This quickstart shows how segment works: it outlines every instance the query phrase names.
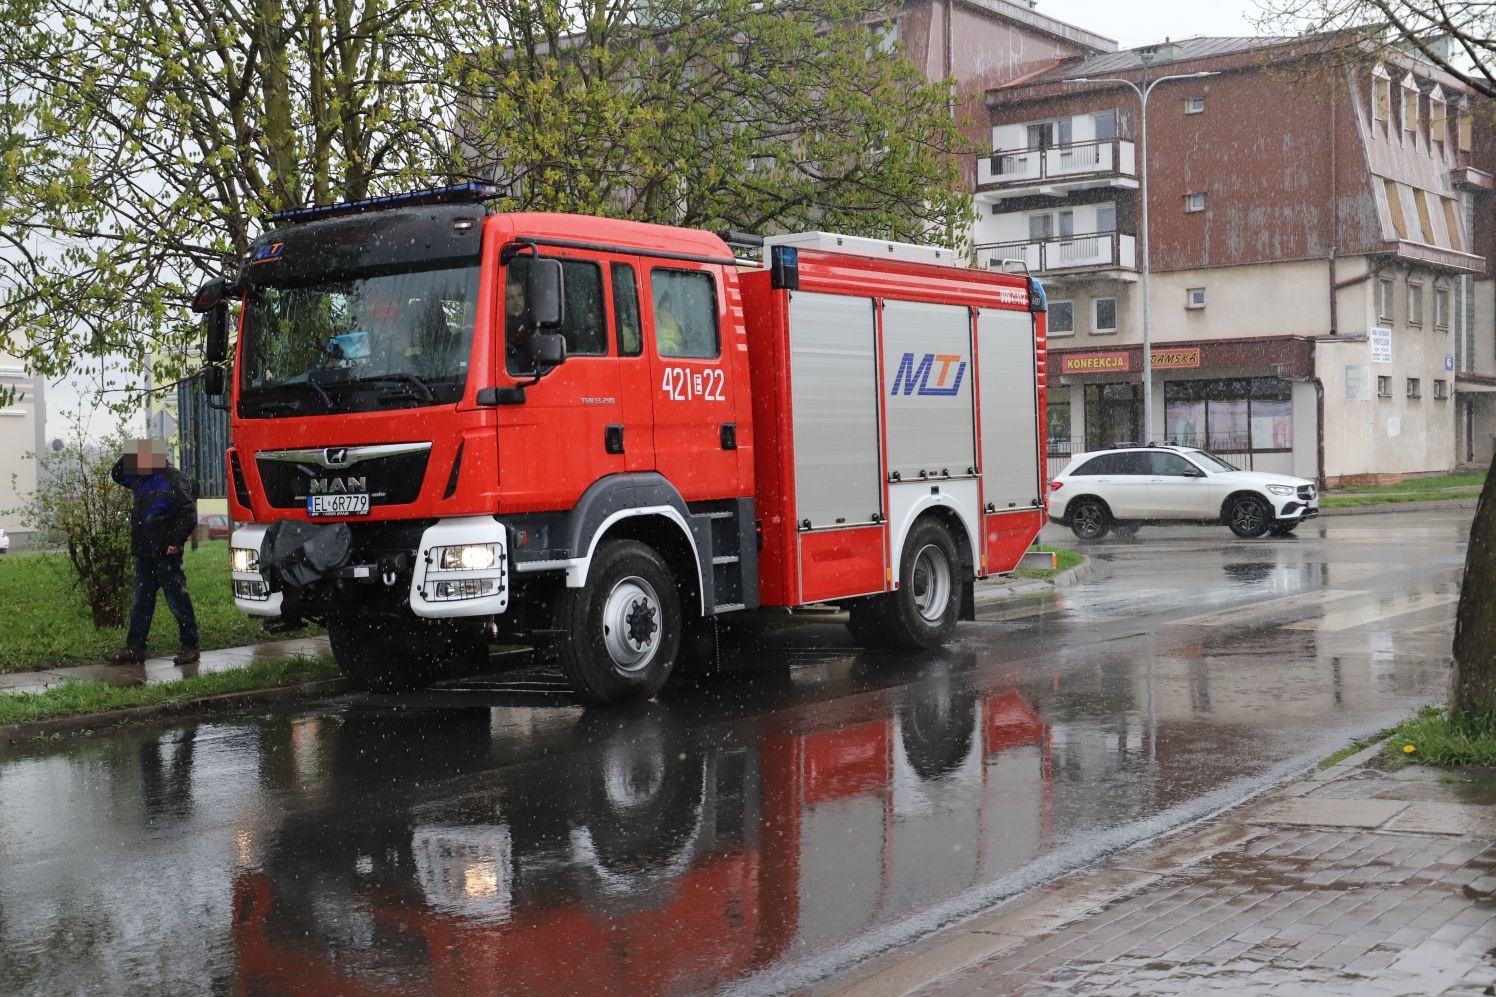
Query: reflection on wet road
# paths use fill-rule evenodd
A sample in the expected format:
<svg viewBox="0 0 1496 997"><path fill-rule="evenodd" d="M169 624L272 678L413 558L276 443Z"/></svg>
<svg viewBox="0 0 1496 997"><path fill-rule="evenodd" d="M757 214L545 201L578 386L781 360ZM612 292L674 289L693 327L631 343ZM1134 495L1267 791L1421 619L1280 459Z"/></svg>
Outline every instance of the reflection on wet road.
<svg viewBox="0 0 1496 997"><path fill-rule="evenodd" d="M542 674L498 675L399 701L354 697L308 708L126 733L0 757L0 988L7 992L482 993L783 992L1126 844L1209 813L1442 695L1469 514L1403 514L1323 520L1294 538L1242 543L1222 530L1146 530L1134 540L1093 544L1097 574L1076 589L992 605L945 650L923 656L854 650L835 624L771 631L727 676L671 687L659 702L628 710L583 711Z"/></svg>

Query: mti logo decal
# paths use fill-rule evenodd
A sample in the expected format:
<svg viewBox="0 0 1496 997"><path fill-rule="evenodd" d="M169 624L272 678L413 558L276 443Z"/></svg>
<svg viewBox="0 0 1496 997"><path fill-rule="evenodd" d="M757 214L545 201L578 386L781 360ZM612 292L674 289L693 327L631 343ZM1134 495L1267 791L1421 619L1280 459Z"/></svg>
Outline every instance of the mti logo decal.
<svg viewBox="0 0 1496 997"><path fill-rule="evenodd" d="M284 242L277 242L262 246L254 251L250 260L250 265L256 265L279 260L282 256L284 251Z"/></svg>
<svg viewBox="0 0 1496 997"><path fill-rule="evenodd" d="M954 396L958 394L967 364L959 354L924 354L916 367L915 354L906 351L902 357L896 372L891 393L908 395L916 393L922 396ZM936 371L938 364L938 373L933 386L930 382L932 373Z"/></svg>

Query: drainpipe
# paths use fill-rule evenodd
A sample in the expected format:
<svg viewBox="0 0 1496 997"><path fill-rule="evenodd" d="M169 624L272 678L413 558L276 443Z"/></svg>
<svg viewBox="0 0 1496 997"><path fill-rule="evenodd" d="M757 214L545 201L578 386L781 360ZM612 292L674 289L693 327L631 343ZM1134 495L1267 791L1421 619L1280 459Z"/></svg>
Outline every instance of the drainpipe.
<svg viewBox="0 0 1496 997"><path fill-rule="evenodd" d="M1317 439L1316 470L1316 485L1320 493L1324 491L1326 482L1325 467L1325 424L1324 387L1322 381L1317 374L1309 378L1316 391L1316 423ZM1315 359L1317 368L1317 349Z"/></svg>

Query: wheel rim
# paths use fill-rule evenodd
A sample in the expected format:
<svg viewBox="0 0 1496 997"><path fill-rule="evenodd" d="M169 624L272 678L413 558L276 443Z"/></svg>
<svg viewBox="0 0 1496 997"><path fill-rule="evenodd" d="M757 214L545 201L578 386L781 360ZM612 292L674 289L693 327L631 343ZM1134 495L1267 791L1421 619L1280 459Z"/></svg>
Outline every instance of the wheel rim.
<svg viewBox="0 0 1496 997"><path fill-rule="evenodd" d="M614 664L624 672L634 673L647 668L658 653L662 638L661 605L656 592L649 582L637 576L629 576L619 581L610 592L605 603L602 620L604 643Z"/></svg>
<svg viewBox="0 0 1496 997"><path fill-rule="evenodd" d="M1251 501L1244 501L1237 504L1234 519L1235 525L1241 530L1247 532L1261 532L1265 525L1265 516L1259 504Z"/></svg>
<svg viewBox="0 0 1496 997"><path fill-rule="evenodd" d="M1099 507L1091 503L1085 503L1075 513L1075 522L1084 536L1093 536L1098 533L1101 525L1101 511Z"/></svg>
<svg viewBox="0 0 1496 997"><path fill-rule="evenodd" d="M938 546L931 544L922 548L914 558L912 587L915 606L921 617L928 622L937 622L944 616L950 597L952 586L950 563L944 551Z"/></svg>

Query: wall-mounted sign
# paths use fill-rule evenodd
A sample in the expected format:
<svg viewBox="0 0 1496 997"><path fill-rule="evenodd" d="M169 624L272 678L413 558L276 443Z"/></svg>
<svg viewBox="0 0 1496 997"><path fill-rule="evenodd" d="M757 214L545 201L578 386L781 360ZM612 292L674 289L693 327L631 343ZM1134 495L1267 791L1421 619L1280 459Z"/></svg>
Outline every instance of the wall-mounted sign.
<svg viewBox="0 0 1496 997"><path fill-rule="evenodd" d="M1444 370L1447 372L1451 372L1455 370L1455 359L1453 355L1446 354L1444 357Z"/></svg>
<svg viewBox="0 0 1496 997"><path fill-rule="evenodd" d="M1070 354L1062 356L1061 367L1061 374L1081 374L1115 372L1126 372L1129 368L1129 354L1125 352Z"/></svg>
<svg viewBox="0 0 1496 997"><path fill-rule="evenodd" d="M1370 358L1372 363L1387 364L1392 364L1392 332L1390 328L1373 327L1369 330Z"/></svg>
<svg viewBox="0 0 1496 997"><path fill-rule="evenodd" d="M1151 357L1151 366L1156 369L1198 368L1201 364L1201 351L1199 347L1183 349L1167 350L1153 350Z"/></svg>
<svg viewBox="0 0 1496 997"><path fill-rule="evenodd" d="M1345 399L1356 401L1371 401L1371 381L1369 365L1359 364L1348 364L1344 366L1345 384Z"/></svg>

